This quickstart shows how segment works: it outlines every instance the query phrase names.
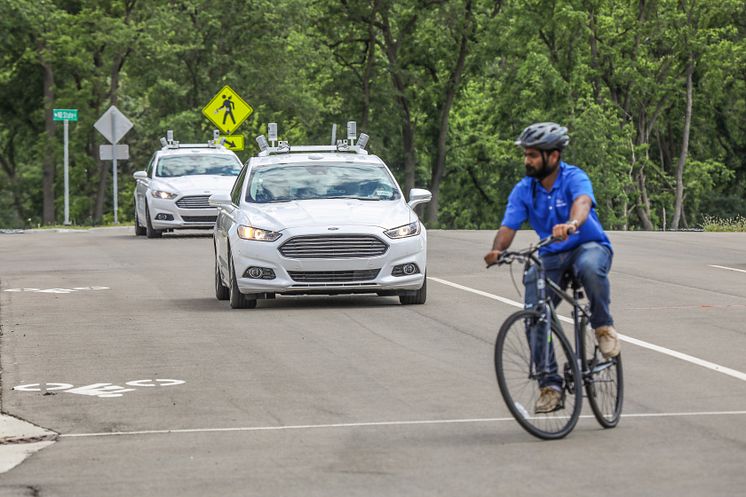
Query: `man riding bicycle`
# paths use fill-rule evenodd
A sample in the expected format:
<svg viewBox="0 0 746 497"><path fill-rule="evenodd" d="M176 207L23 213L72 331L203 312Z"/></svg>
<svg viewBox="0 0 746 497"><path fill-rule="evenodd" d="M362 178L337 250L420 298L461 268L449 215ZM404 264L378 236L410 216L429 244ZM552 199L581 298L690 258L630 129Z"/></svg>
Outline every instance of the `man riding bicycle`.
<svg viewBox="0 0 746 497"><path fill-rule="evenodd" d="M560 241L542 248L539 253L548 278L564 288L568 285L567 275L570 270L583 286L590 304L591 317L590 322L595 332L600 351L606 358L615 357L620 353L620 341L609 310L610 290L608 276L613 256L612 248L594 209L596 204L590 179L584 171L561 160L562 151L569 143L567 129L555 123L537 123L529 126L522 132L515 143L523 148L526 177L519 181L510 194L505 214L490 251L483 258L488 265L497 263L500 254L509 248L518 230L526 220L542 239L552 235ZM549 413L561 407L562 395L562 378L557 372L554 364L554 373L540 379L540 395L535 406L535 413ZM534 308L538 303L536 267L532 267L524 276L526 308ZM531 351L535 358L541 354Z"/></svg>

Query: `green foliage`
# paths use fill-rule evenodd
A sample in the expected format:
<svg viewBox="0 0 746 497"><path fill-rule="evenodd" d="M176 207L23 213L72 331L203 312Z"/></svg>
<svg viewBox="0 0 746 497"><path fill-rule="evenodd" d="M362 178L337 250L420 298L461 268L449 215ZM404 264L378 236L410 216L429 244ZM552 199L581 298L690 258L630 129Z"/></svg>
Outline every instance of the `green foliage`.
<svg viewBox="0 0 746 497"><path fill-rule="evenodd" d="M283 138L293 142L327 143L332 124L354 119L372 138L368 149L385 159L403 186L407 160L404 133L408 125L413 134L415 186L433 188L441 134L445 133L445 167L438 191L437 226L451 228L495 228L500 222L510 190L523 174L522 156L512 142L524 126L536 121L558 121L570 127L572 140L562 159L585 169L593 180L599 215L608 229L659 227L673 215L686 112L686 68L693 63L693 111L683 173L683 222L696 223L705 216L737 219L746 212L746 5L739 0L634 2L551 0L508 1L478 0L251 0L163 0L110 2L102 0L0 0L0 201L0 227L36 226L42 222L44 162L53 161L56 222L62 221L62 123L44 129L50 108L79 108L79 121L70 125L71 220L80 225L95 225L112 219L111 163L98 160L98 147L105 141L91 126L110 105L116 104L136 125L123 141L130 145L131 161L119 163L119 219L126 222L132 217L132 172L143 169L168 128L184 143L209 139L213 129L200 110L225 83L231 85L256 111L237 131L245 135L248 149L238 155L244 160L256 152L253 137L266 131L266 122L278 121ZM52 68L51 101L44 102L44 67ZM453 80L462 40L466 40L463 71ZM440 113L451 104L446 125Z"/></svg>
<svg viewBox="0 0 746 497"><path fill-rule="evenodd" d="M737 216L733 218L724 218L705 216L702 226L704 231L713 232L746 232L746 217L742 216Z"/></svg>

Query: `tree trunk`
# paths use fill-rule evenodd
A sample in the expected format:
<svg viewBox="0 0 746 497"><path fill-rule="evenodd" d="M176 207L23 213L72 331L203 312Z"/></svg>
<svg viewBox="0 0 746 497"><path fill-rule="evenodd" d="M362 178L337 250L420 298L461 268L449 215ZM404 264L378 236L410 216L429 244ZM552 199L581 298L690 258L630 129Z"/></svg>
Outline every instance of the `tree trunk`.
<svg viewBox="0 0 746 497"><path fill-rule="evenodd" d="M682 216L684 193L683 174L688 151L692 113L693 89L693 83L692 79L693 75L694 65L693 57L690 55L686 71L687 80L686 87L686 107L684 128L683 132L681 150L676 170L675 212L671 227L674 231L679 228L679 224Z"/></svg>
<svg viewBox="0 0 746 497"><path fill-rule="evenodd" d="M472 1L466 0L464 22L459 43L459 51L455 66L451 73L445 89L445 97L439 112L438 133L435 159L431 174L431 187L432 198L427 207L426 221L437 223L439 206L439 187L445 171L445 162L447 150L447 142L449 127L449 115L456 95L459 89L469 45L469 39L473 32Z"/></svg>
<svg viewBox="0 0 746 497"><path fill-rule="evenodd" d="M55 223L55 191L54 187L55 173L54 143L55 133L55 128L52 114L52 110L54 105L54 74L52 64L42 59L41 64L43 72L43 88L46 144L44 148L42 186L43 195L42 214L42 223L46 225ZM39 46L40 53L43 54L45 50L43 46Z"/></svg>
<svg viewBox="0 0 746 497"><path fill-rule="evenodd" d="M373 24L368 22L368 34L367 47L365 59L365 63L362 75L363 106L361 120L361 130L367 130L369 121L370 105L371 87L370 83L371 75L375 66L375 51L377 39L377 32ZM372 10L370 18L373 19L376 15L380 2L376 0L373 4Z"/></svg>
<svg viewBox="0 0 746 497"><path fill-rule="evenodd" d="M6 148L0 155L0 168L4 171L8 178L8 182L13 198L13 205L16 212L16 216L20 221L22 225L25 225L25 213L23 207L17 172L18 170L15 158L15 144L16 130L11 128L5 144Z"/></svg>
<svg viewBox="0 0 746 497"><path fill-rule="evenodd" d="M637 203L636 210L644 230L653 231L654 227L650 219L650 204L647 192L645 181L644 166L641 166L638 170L636 178L638 191L640 196L639 202Z"/></svg>
<svg viewBox="0 0 746 497"><path fill-rule="evenodd" d="M408 199L409 191L414 187L415 181L416 157L415 142L415 128L412 118L409 99L407 95L407 88L402 77L402 70L398 65L398 51L403 38L411 33L416 23L417 18L416 14L405 22L399 33L399 40L395 40L388 17L388 12L385 10L380 13L381 17L381 28L384 39L383 48L387 58L393 86L395 91L395 99L402 114L402 119L401 123L405 178L404 186L405 194Z"/></svg>

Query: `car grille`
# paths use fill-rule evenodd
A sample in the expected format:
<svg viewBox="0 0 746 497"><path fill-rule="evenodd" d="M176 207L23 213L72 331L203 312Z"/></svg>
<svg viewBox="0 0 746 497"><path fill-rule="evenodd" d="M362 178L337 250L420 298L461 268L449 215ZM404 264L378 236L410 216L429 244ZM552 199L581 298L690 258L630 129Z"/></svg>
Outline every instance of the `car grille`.
<svg viewBox="0 0 746 497"><path fill-rule="evenodd" d="M348 236L342 235L331 236L327 235L319 236L301 236L290 239L279 248L280 253L285 257L302 259L307 258L363 258L379 256L387 251L388 245L375 236L357 235Z"/></svg>
<svg viewBox="0 0 746 497"><path fill-rule="evenodd" d="M312 283L341 283L357 281L368 281L376 278L380 270L381 269L361 270L335 271L289 271L288 274L295 282Z"/></svg>
<svg viewBox="0 0 746 497"><path fill-rule="evenodd" d="M198 209L211 208L208 202L209 195L202 195L198 196L186 196L176 201L176 205L181 208L188 209Z"/></svg>
<svg viewBox="0 0 746 497"><path fill-rule="evenodd" d="M216 221L217 216L182 216L182 219L186 222L212 223Z"/></svg>

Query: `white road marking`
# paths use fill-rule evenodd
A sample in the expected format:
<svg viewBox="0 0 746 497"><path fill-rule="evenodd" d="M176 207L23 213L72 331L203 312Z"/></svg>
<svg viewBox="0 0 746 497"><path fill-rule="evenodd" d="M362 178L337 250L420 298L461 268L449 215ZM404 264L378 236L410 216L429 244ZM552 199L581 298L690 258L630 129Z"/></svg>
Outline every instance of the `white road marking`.
<svg viewBox="0 0 746 497"><path fill-rule="evenodd" d="M620 334L620 339L638 346L645 348L706 368L716 371L746 382L746 373L729 368L686 354L647 342L635 338ZM438 278L428 276L428 279L436 282L485 297L502 302L515 307L523 308L523 303L518 302L502 297L445 280ZM573 319L563 316L558 316L561 321L572 324Z"/></svg>
<svg viewBox="0 0 746 497"><path fill-rule="evenodd" d="M95 396L101 398L113 398L122 397L124 393L135 391L137 388L127 388L109 383L97 383L79 387L74 387L74 385L65 383L47 383L43 384L35 383L30 384L20 385L11 388L15 391L33 392L48 391L60 391L68 393L91 396ZM169 379L144 379L142 380L135 380L127 382L126 385L136 387L156 387L160 386L164 387L184 384L185 380Z"/></svg>
<svg viewBox="0 0 746 497"><path fill-rule="evenodd" d="M120 432L75 433L61 434L59 438L71 438L94 437L143 435L168 434L210 433L223 432L248 432L321 429L393 426L450 424L484 423L514 421L514 417L501 417L499 418L478 418L431 420L394 421L346 423L318 424L274 426L234 427L224 428L204 428L157 430L147 430ZM700 412L645 413L622 414L622 418L646 418L696 416L713 416L746 415L746 411L702 411ZM594 419L593 415L581 415L581 419Z"/></svg>
<svg viewBox="0 0 746 497"><path fill-rule="evenodd" d="M739 272L746 273L746 270L728 267L724 266L716 265L709 265L709 267L717 268L727 270Z"/></svg>
<svg viewBox="0 0 746 497"><path fill-rule="evenodd" d="M3 290L6 292L23 292L44 293L67 294L78 291L95 290L93 291L102 290L106 290L110 289L109 287L99 286L90 286L86 287L62 288L38 289L40 288L12 288Z"/></svg>
<svg viewBox="0 0 746 497"><path fill-rule="evenodd" d="M41 385L38 383L31 383L33 384L20 385L13 387L12 390L17 391L24 391L35 392L42 391ZM50 391L62 390L66 390L74 387L74 385L65 383L45 383L45 390Z"/></svg>

